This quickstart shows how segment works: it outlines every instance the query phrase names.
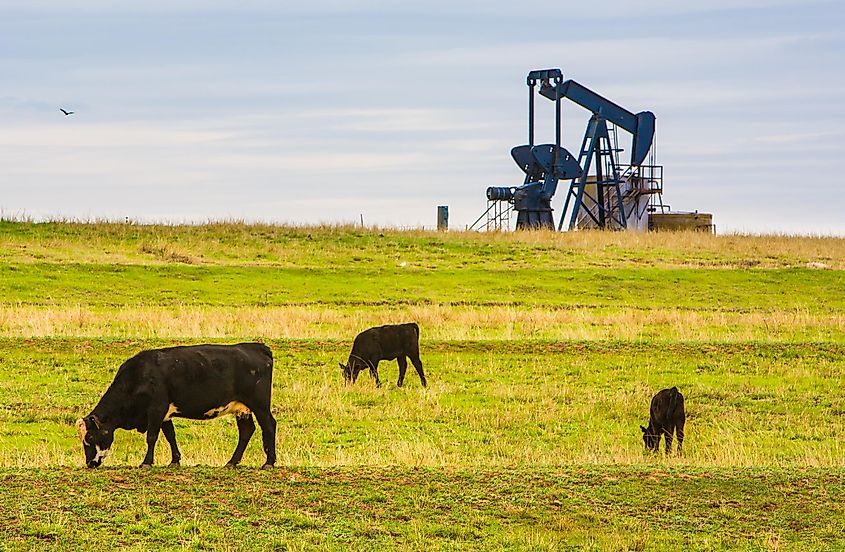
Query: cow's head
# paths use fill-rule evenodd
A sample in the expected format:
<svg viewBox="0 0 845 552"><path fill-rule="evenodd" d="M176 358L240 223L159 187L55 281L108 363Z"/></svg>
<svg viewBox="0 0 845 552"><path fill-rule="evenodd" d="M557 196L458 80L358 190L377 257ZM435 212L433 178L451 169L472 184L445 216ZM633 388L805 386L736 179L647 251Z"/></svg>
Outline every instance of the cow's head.
<svg viewBox="0 0 845 552"><path fill-rule="evenodd" d="M345 383L347 384L351 384L353 380L352 379L352 371L351 367L347 364L339 363L340 368L341 368Z"/></svg>
<svg viewBox="0 0 845 552"><path fill-rule="evenodd" d="M657 451L659 442L657 433L651 429L651 424L648 428L641 426L640 427L642 431L644 444L647 450L652 451Z"/></svg>
<svg viewBox="0 0 845 552"><path fill-rule="evenodd" d="M345 365L341 363L340 365L346 384L351 384L355 382L360 372L367 367L356 357L351 357Z"/></svg>
<svg viewBox="0 0 845 552"><path fill-rule="evenodd" d="M76 421L76 427L80 438L82 442L85 456L85 463L88 468L94 468L98 467L109 453L113 440L113 431L99 420L96 415L92 414Z"/></svg>

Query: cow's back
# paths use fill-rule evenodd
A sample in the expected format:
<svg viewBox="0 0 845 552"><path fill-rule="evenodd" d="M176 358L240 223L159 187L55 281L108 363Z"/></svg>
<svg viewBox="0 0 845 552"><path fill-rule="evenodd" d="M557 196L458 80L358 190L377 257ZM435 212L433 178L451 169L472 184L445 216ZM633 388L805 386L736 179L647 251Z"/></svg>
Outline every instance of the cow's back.
<svg viewBox="0 0 845 552"><path fill-rule="evenodd" d="M169 396L175 400L197 395L207 394L222 398L251 393L260 379L271 381L273 364L272 353L268 347L259 343L242 343L234 345L209 344L173 347L143 351L128 361L125 366L135 372L135 379L141 386L146 385L156 388L165 388Z"/></svg>
<svg viewBox="0 0 845 552"><path fill-rule="evenodd" d="M172 347L152 350L139 353L138 357L143 356L147 360L151 359L160 366L168 366L175 370L185 366L197 369L206 369L216 366L226 365L234 369L261 369L262 372L272 367L272 351L262 343L240 343L235 345L213 344L207 344Z"/></svg>
<svg viewBox="0 0 845 552"><path fill-rule="evenodd" d="M684 403L682 394L678 390L676 386L669 389L663 389L654 396L651 403L650 412L651 421L661 426L666 426L673 425L677 419L684 417Z"/></svg>
<svg viewBox="0 0 845 552"><path fill-rule="evenodd" d="M370 328L357 335L353 343L352 354L364 358L379 357L383 359L392 359L410 354L418 355L419 327L415 322L395 325L386 325Z"/></svg>

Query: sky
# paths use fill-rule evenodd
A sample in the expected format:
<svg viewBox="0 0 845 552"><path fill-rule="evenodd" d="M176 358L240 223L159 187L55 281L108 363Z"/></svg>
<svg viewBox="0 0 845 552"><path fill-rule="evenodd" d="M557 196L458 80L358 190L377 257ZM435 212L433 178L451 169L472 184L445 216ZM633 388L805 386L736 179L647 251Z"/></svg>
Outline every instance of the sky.
<svg viewBox="0 0 845 552"><path fill-rule="evenodd" d="M656 155L665 172L664 201L676 210L711 212L718 232L845 235L845 4L837 0L712 0L704 2L606 0L600 3L552 1L272 1L0 0L0 217L125 220L144 222L195 223L223 219L302 224L354 222L393 227L434 227L437 205L448 205L451 228L465 228L486 209L486 187L522 185L523 174L510 157L510 148L527 142L527 72L552 67L633 112L648 110L656 113ZM577 154L590 113L570 103L563 109L563 145ZM538 103L537 142L554 141L552 102ZM564 200L563 185L553 200L556 219ZM620 140L629 156L630 140ZM59 107L76 112L64 117Z"/></svg>

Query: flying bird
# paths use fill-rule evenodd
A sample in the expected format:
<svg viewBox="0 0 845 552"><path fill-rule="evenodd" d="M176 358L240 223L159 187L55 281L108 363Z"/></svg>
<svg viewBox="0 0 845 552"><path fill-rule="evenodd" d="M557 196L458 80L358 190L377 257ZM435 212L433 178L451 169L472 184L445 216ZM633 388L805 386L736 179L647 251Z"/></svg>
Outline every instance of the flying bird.
<svg viewBox="0 0 845 552"><path fill-rule="evenodd" d="M61 108L60 107L60 111L66 116L67 116L71 115L75 113L74 111L66 111L65 109Z"/></svg>

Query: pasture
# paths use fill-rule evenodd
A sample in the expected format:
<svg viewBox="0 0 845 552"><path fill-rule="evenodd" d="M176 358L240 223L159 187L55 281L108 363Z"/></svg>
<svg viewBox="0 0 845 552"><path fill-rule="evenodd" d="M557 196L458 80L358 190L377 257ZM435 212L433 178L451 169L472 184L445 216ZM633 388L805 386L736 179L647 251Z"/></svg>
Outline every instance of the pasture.
<svg viewBox="0 0 845 552"><path fill-rule="evenodd" d="M655 548L828 549L845 547L845 395L840 384L845 368L845 239L822 238L600 233L449 234L342 227L299 228L258 225L149 226L2 221L0 225L0 515L4 547L234 549L249 546L284 549L650 549ZM145 449L142 435L118 431L113 452L99 470L85 470L72 422L93 407L123 360L143 349L178 344L261 340L273 349L276 361L272 409L278 422L278 469L260 473L261 440L253 438L239 470L222 470L237 441L233 417L201 422L174 419L184 467L137 470ZM423 390L412 368L402 389L395 388L396 362L381 363L381 389L364 373L355 386L345 387L339 369L357 332L373 325L416 320L429 387ZM646 455L639 435L653 392L677 384L687 399L687 436L683 458ZM160 439L156 463L165 465L170 451Z"/></svg>

